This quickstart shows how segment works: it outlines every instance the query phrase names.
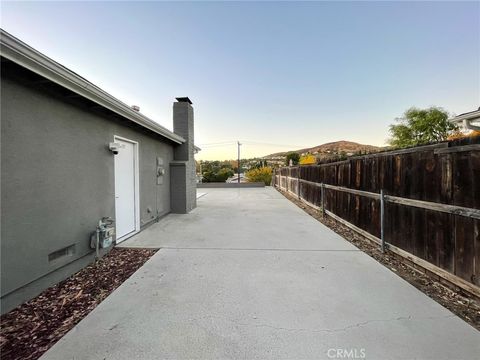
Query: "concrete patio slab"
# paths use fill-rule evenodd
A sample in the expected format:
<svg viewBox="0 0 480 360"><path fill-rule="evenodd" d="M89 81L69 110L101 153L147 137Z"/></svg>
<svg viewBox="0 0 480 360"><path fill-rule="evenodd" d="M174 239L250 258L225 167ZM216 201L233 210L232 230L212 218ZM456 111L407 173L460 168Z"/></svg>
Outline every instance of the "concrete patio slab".
<svg viewBox="0 0 480 360"><path fill-rule="evenodd" d="M129 246L165 246L131 277L44 355L42 359L349 359L475 359L480 352L480 333L383 266L310 217L270 188L260 189L208 189L194 212L185 216L171 215L127 242Z"/></svg>
<svg viewBox="0 0 480 360"><path fill-rule="evenodd" d="M268 187L264 188L214 189L201 189L201 193L207 193L198 200L198 207L187 215L171 214L162 220L122 243L121 247L135 247L166 248L170 247L201 248L260 249L335 250L351 250L358 251L358 249L324 226L319 226L319 222L307 215L295 205L286 199L274 189Z"/></svg>

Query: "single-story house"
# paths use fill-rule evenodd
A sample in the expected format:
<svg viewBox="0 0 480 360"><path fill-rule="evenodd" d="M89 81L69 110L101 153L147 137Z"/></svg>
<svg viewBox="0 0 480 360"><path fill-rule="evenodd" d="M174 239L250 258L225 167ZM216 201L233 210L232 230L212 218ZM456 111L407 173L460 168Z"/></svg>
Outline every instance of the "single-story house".
<svg viewBox="0 0 480 360"><path fill-rule="evenodd" d="M68 277L94 260L96 254L108 251L111 247L108 241L99 242L95 234L100 220L108 231L103 239L118 243L138 232L168 213L187 213L196 206L196 180L194 154L199 149L194 146L194 111L189 97L177 98L173 105L173 132L140 113L138 108L128 106L78 75L9 34L1 29L1 309L3 313L40 293L44 289Z"/></svg>

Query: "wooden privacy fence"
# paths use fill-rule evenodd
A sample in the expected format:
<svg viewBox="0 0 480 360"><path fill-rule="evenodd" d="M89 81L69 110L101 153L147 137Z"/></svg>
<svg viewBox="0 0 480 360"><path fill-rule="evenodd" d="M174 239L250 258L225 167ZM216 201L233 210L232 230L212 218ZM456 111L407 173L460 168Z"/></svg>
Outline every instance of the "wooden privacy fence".
<svg viewBox="0 0 480 360"><path fill-rule="evenodd" d="M454 284L480 297L480 137L432 145L355 157L345 161L309 166L286 167L275 170L273 185L290 193L308 204L341 222L387 249L432 272Z"/></svg>

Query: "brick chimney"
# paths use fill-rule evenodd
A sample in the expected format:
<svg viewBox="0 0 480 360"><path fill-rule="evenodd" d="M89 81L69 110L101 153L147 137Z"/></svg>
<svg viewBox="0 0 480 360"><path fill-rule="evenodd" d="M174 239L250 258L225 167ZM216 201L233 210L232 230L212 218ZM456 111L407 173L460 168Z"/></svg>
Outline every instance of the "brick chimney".
<svg viewBox="0 0 480 360"><path fill-rule="evenodd" d="M171 210L175 213L187 213L196 207L196 179L194 153L194 113L191 100L187 97L179 97L173 105L173 124L174 132L186 139L185 143L176 146L174 152L174 161L170 163L171 171L170 170L171 177Z"/></svg>

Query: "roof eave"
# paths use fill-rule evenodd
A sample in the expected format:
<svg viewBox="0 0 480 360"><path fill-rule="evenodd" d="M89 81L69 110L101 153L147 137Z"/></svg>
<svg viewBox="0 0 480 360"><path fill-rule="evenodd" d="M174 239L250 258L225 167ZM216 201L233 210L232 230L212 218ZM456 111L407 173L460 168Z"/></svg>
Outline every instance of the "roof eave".
<svg viewBox="0 0 480 360"><path fill-rule="evenodd" d="M479 120L480 118L480 110L476 110L474 111L459 115L452 119L454 121L461 122L459 121L468 120Z"/></svg>
<svg viewBox="0 0 480 360"><path fill-rule="evenodd" d="M463 124L464 127L471 130L475 130L480 131L480 124L478 125L471 123L474 121L480 121L480 110L476 110L471 112L459 115L452 119L450 120L458 124Z"/></svg>
<svg viewBox="0 0 480 360"><path fill-rule="evenodd" d="M126 104L117 99L63 66L34 49L8 33L1 29L1 40L0 55L44 77L49 80L62 86L130 120L135 123L156 133L178 144L186 142L184 138L172 132L145 116L133 110Z"/></svg>

